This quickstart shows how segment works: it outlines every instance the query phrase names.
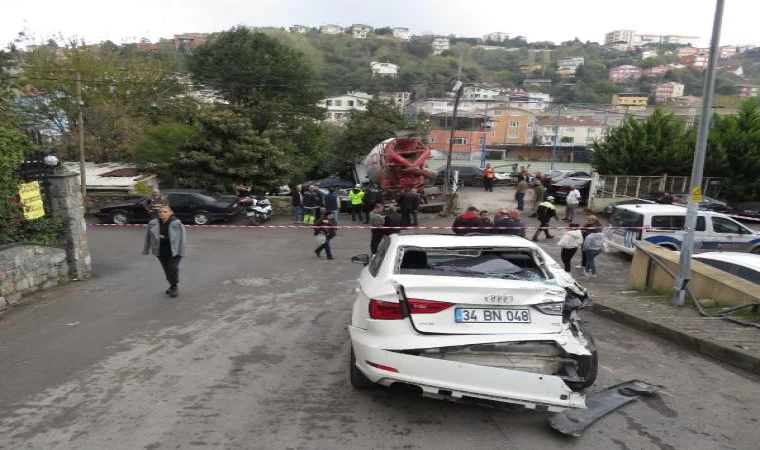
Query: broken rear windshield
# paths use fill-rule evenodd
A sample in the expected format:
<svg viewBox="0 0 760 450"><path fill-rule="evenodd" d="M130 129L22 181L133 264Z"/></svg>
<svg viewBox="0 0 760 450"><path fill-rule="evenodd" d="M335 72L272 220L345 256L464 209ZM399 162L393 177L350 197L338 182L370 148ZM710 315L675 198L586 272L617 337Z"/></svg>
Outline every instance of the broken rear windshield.
<svg viewBox="0 0 760 450"><path fill-rule="evenodd" d="M537 281L545 281L547 277L544 271L537 262L531 249L514 249L428 248L405 247L400 250L401 257L397 267L396 273L413 275L452 276L480 278L492 278Z"/></svg>

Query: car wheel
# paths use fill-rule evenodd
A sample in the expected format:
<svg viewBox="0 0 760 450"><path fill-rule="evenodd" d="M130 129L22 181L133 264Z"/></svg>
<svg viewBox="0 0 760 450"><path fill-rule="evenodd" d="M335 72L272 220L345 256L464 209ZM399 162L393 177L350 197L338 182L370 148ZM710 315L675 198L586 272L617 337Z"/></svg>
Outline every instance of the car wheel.
<svg viewBox="0 0 760 450"><path fill-rule="evenodd" d="M593 336L589 331L583 330L584 335L590 344L589 346L593 349L590 356L580 356L575 358L578 363L577 373L579 377L586 379L582 382L567 382L567 384L573 391L579 391L587 388L593 385L597 377L598 371L598 354Z"/></svg>
<svg viewBox="0 0 760 450"><path fill-rule="evenodd" d="M760 254L760 246L753 248L750 253L755 254Z"/></svg>
<svg viewBox="0 0 760 450"><path fill-rule="evenodd" d="M367 389L377 386L369 380L366 376L356 365L355 353L351 347L350 354L350 365L349 369L350 381L351 385L356 389Z"/></svg>
<svg viewBox="0 0 760 450"><path fill-rule="evenodd" d="M112 213L111 220L112 224L123 225L130 223L129 216L126 212L126 211L119 210Z"/></svg>
<svg viewBox="0 0 760 450"><path fill-rule="evenodd" d="M211 220L208 214L204 213L196 213L193 217L193 223L197 225L204 225L209 224Z"/></svg>

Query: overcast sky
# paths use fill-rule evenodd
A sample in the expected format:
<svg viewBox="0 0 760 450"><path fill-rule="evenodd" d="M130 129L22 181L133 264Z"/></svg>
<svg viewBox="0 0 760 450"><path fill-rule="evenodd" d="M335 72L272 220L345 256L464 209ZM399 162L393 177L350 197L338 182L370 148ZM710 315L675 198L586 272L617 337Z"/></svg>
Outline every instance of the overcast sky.
<svg viewBox="0 0 760 450"><path fill-rule="evenodd" d="M637 33L676 34L702 37L701 44L706 46L709 42L716 0L531 0L527 1L505 0L471 2L456 0L135 0L114 2L104 0L36 0L29 3L8 0L0 8L0 42L4 44L14 39L19 31L26 30L35 36L38 42L59 34L68 37L79 36L90 42L109 39L117 43L134 41L144 37L153 41L182 32L209 32L225 30L235 25L286 27L295 24L315 26L331 23L347 26L353 23L362 23L374 26L401 26L409 28L414 35L429 32L469 37L481 37L488 32L499 31L526 36L529 41L549 40L557 43L577 37L582 40L603 41L603 34L614 29L634 29ZM721 44L760 43L760 0L726 0Z"/></svg>

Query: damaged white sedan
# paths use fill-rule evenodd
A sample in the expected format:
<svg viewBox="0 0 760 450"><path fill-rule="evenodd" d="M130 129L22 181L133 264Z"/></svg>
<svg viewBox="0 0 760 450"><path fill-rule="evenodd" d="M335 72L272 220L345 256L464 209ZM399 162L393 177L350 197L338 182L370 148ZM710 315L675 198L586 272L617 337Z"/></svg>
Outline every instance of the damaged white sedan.
<svg viewBox="0 0 760 450"><path fill-rule="evenodd" d="M585 407L585 397L580 391L594 383L598 366L597 354L591 335L581 329L577 311L591 303L588 293L547 254L536 244L517 236L392 235L381 243L376 256L358 255L352 261L366 265L361 273L349 329L351 338L350 381L355 388L368 388L376 385L405 387L426 396L457 401L519 405L531 409L551 411Z"/></svg>

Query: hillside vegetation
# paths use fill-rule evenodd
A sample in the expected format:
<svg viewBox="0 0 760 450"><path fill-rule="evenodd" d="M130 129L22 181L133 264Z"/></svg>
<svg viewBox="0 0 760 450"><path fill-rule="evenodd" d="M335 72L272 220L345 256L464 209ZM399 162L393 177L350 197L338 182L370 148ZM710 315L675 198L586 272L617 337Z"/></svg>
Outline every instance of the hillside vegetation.
<svg viewBox="0 0 760 450"><path fill-rule="evenodd" d="M685 84L685 95L701 96L703 72L697 70L685 69L673 71L657 78L643 78L640 82L622 85L608 81L608 70L613 67L626 64L638 65L644 68L676 62L676 55L665 53L674 50L674 46L659 46L659 56L642 60L640 54L610 50L594 42L568 41L556 46L549 43L527 43L515 39L501 44L505 49L488 50L475 47L478 42L474 39L451 38L451 49L440 55L433 55L429 38L416 37L406 42L387 36L370 35L367 39L354 39L350 34L330 35L315 33L295 34L279 29L263 29L262 31L303 52L324 84L327 93L333 95L354 89L373 93L381 91L415 91L420 96L435 96L443 94L450 88L450 81L456 76L460 58L462 54L462 79L467 82L494 82L510 87L522 87L522 82L526 77L518 70L521 64L534 63L544 65L543 71L531 76L552 79L552 87L530 89L551 93L557 102L594 103L610 103L612 95L618 92L651 92L654 84L665 81L675 81ZM753 50L730 60L721 60L719 65L742 64L745 72L745 78L722 72L716 77L716 95L732 96L737 93L735 85L745 83L760 83L760 50ZM561 80L556 73L556 59L564 56L583 56L587 62L579 71L575 79ZM371 61L390 62L401 66L399 75L396 79L373 77L370 68Z"/></svg>

